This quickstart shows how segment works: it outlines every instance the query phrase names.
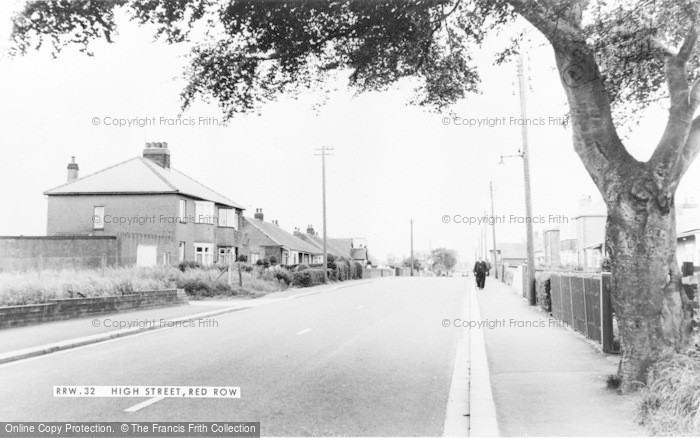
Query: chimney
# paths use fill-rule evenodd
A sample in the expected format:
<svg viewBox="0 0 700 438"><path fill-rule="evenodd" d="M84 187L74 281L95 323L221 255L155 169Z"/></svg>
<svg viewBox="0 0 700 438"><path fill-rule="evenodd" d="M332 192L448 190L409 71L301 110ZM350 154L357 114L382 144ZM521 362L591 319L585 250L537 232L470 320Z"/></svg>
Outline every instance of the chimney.
<svg viewBox="0 0 700 438"><path fill-rule="evenodd" d="M297 226L292 234L297 237L301 237L301 235L302 235L300 230Z"/></svg>
<svg viewBox="0 0 700 438"><path fill-rule="evenodd" d="M278 224L278 220L272 220L272 223L277 226L279 226Z"/></svg>
<svg viewBox="0 0 700 438"><path fill-rule="evenodd" d="M170 168L170 152L168 148L168 144L165 142L147 142L143 151L143 157L148 159L156 163L164 168Z"/></svg>
<svg viewBox="0 0 700 438"><path fill-rule="evenodd" d="M262 221L264 220L264 216L261 208L257 208L255 214L254 213L254 218L259 220Z"/></svg>
<svg viewBox="0 0 700 438"><path fill-rule="evenodd" d="M587 207L591 205L592 201L592 199L590 195L586 196L587 195L584 195L579 198L579 210L581 211L583 210Z"/></svg>
<svg viewBox="0 0 700 438"><path fill-rule="evenodd" d="M312 225L308 225L307 227L307 231L306 231L308 235L314 236L316 234L314 229Z"/></svg>
<svg viewBox="0 0 700 438"><path fill-rule="evenodd" d="M75 157L73 155L71 158L71 162L68 164L67 169L67 182L70 182L75 180L78 179L79 166L78 165L75 161Z"/></svg>

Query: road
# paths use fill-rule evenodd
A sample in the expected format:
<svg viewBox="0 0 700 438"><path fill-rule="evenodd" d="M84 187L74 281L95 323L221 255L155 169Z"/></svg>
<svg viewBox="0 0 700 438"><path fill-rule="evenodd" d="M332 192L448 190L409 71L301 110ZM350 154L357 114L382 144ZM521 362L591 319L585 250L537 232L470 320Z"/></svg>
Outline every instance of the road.
<svg viewBox="0 0 700 438"><path fill-rule="evenodd" d="M218 327L202 328L176 328L160 330L0 366L0 420L14 421L261 421L262 435L441 436L460 329L442 327L442 320L462 317L467 295L467 278L389 278L215 317ZM131 412L126 411L149 398L54 398L51 392L54 385L232 386L241 387L241 399L215 399L165 398Z"/></svg>

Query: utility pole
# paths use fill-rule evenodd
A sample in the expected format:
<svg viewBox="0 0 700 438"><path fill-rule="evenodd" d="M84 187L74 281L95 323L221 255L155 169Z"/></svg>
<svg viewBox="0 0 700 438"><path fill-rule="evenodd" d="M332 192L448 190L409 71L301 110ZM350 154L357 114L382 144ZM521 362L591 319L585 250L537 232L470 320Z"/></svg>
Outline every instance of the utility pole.
<svg viewBox="0 0 700 438"><path fill-rule="evenodd" d="M483 240L483 253L484 261L488 261L489 257L488 256L488 245L487 236L488 226L486 221L484 221L483 226L482 238ZM484 212L484 217L487 218L487 213L485 209Z"/></svg>
<svg viewBox="0 0 700 438"><path fill-rule="evenodd" d="M410 222L410 254L411 252L410 259L410 267L411 277L415 276L414 275L414 258L413 237L413 219L411 219Z"/></svg>
<svg viewBox="0 0 700 438"><path fill-rule="evenodd" d="M532 208L530 178L529 161L528 134L527 129L526 90L522 54L518 59L517 67L519 82L519 87L521 118L523 122L521 125L522 131L522 153L525 195L526 209L526 217L527 255L527 269L528 283L526 286L528 301L530 305L536 305L535 284L534 242L532 220Z"/></svg>
<svg viewBox="0 0 700 438"><path fill-rule="evenodd" d="M492 255L493 263L493 267L495 271L495 279L498 279L497 256L496 237L495 223L496 223L494 208L493 189L493 184L491 180L490 182L491 209L492 230L493 256Z"/></svg>
<svg viewBox="0 0 700 438"><path fill-rule="evenodd" d="M322 196L323 218L323 260L324 282L328 283L327 243L327 232L326 209L326 182L325 161L326 155L334 155L327 152L335 150L331 147L326 147L325 145L318 149L314 149L321 152L313 155L317 156L320 155L322 163Z"/></svg>

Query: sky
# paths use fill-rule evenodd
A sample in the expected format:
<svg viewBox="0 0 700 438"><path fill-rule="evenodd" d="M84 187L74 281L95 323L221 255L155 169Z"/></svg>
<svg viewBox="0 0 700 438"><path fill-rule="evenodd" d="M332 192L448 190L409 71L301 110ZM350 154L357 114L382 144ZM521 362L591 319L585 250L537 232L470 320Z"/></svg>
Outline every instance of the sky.
<svg viewBox="0 0 700 438"><path fill-rule="evenodd" d="M321 231L321 162L313 150L324 145L335 148L327 160L327 224L329 237L367 237L370 252L379 258L408 256L410 249L410 219L414 221L414 248L419 251L443 247L456 249L463 261L472 260L482 226L454 221L481 216L490 209L489 182L493 182L495 215L506 215L508 223L497 225L498 242L524 242L525 234L522 161L516 157L499 164L500 155L515 155L521 147L521 128L511 118L520 118L515 64L493 66L494 55L504 42L504 35L492 35L474 54L482 79L481 94L471 96L452 107L452 115L431 113L408 105L412 90L404 83L387 92L355 95L338 82L339 91L322 96L311 92L294 99L282 98L256 114L237 116L226 126L210 126L204 122L223 116L215 103L198 102L183 113L179 96L185 84L181 74L187 63L188 44L170 45L153 40L152 28L140 27L121 16L114 44L95 43L93 58L68 48L55 60L44 50L15 59L4 55L11 28L11 17L22 1L0 2L0 149L0 194L6 207L0 217L0 235L45 235L47 199L42 192L66 181L66 165L74 155L83 176L141 154L146 141L168 142L172 166L244 206L249 216L262 207L266 220L275 220L288 231L312 225ZM557 218L574 216L581 195L601 198L572 147L571 130L555 123L568 109L551 50L533 29L525 64L528 83L526 97L529 118L542 118L543 125L528 128L534 216L546 219L534 229L557 227ZM624 141L628 149L637 159L647 159L661 136L667 110L662 105L640 114L640 123ZM694 163L678 189L677 199L691 197L700 180L700 164ZM454 117L505 121L503 126L466 126L456 124ZM113 126L114 119L156 118L156 126ZM178 116L194 122L194 126L169 126ZM316 111L313 106L327 97L326 104ZM514 30L528 25L518 22Z"/></svg>

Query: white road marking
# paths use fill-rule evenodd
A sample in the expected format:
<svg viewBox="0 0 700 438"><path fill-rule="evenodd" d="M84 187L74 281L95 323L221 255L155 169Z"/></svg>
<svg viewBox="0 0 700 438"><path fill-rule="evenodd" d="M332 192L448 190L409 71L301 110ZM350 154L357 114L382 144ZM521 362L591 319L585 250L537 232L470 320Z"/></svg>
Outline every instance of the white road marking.
<svg viewBox="0 0 700 438"><path fill-rule="evenodd" d="M311 329L309 328L302 330L296 333L296 335L302 335L306 333L311 331Z"/></svg>
<svg viewBox="0 0 700 438"><path fill-rule="evenodd" d="M358 310L364 307L364 305L361 305L357 307Z"/></svg>
<svg viewBox="0 0 700 438"><path fill-rule="evenodd" d="M128 408L123 411L126 412L135 412L141 409L151 405L155 403L164 399L166 397L155 397Z"/></svg>

